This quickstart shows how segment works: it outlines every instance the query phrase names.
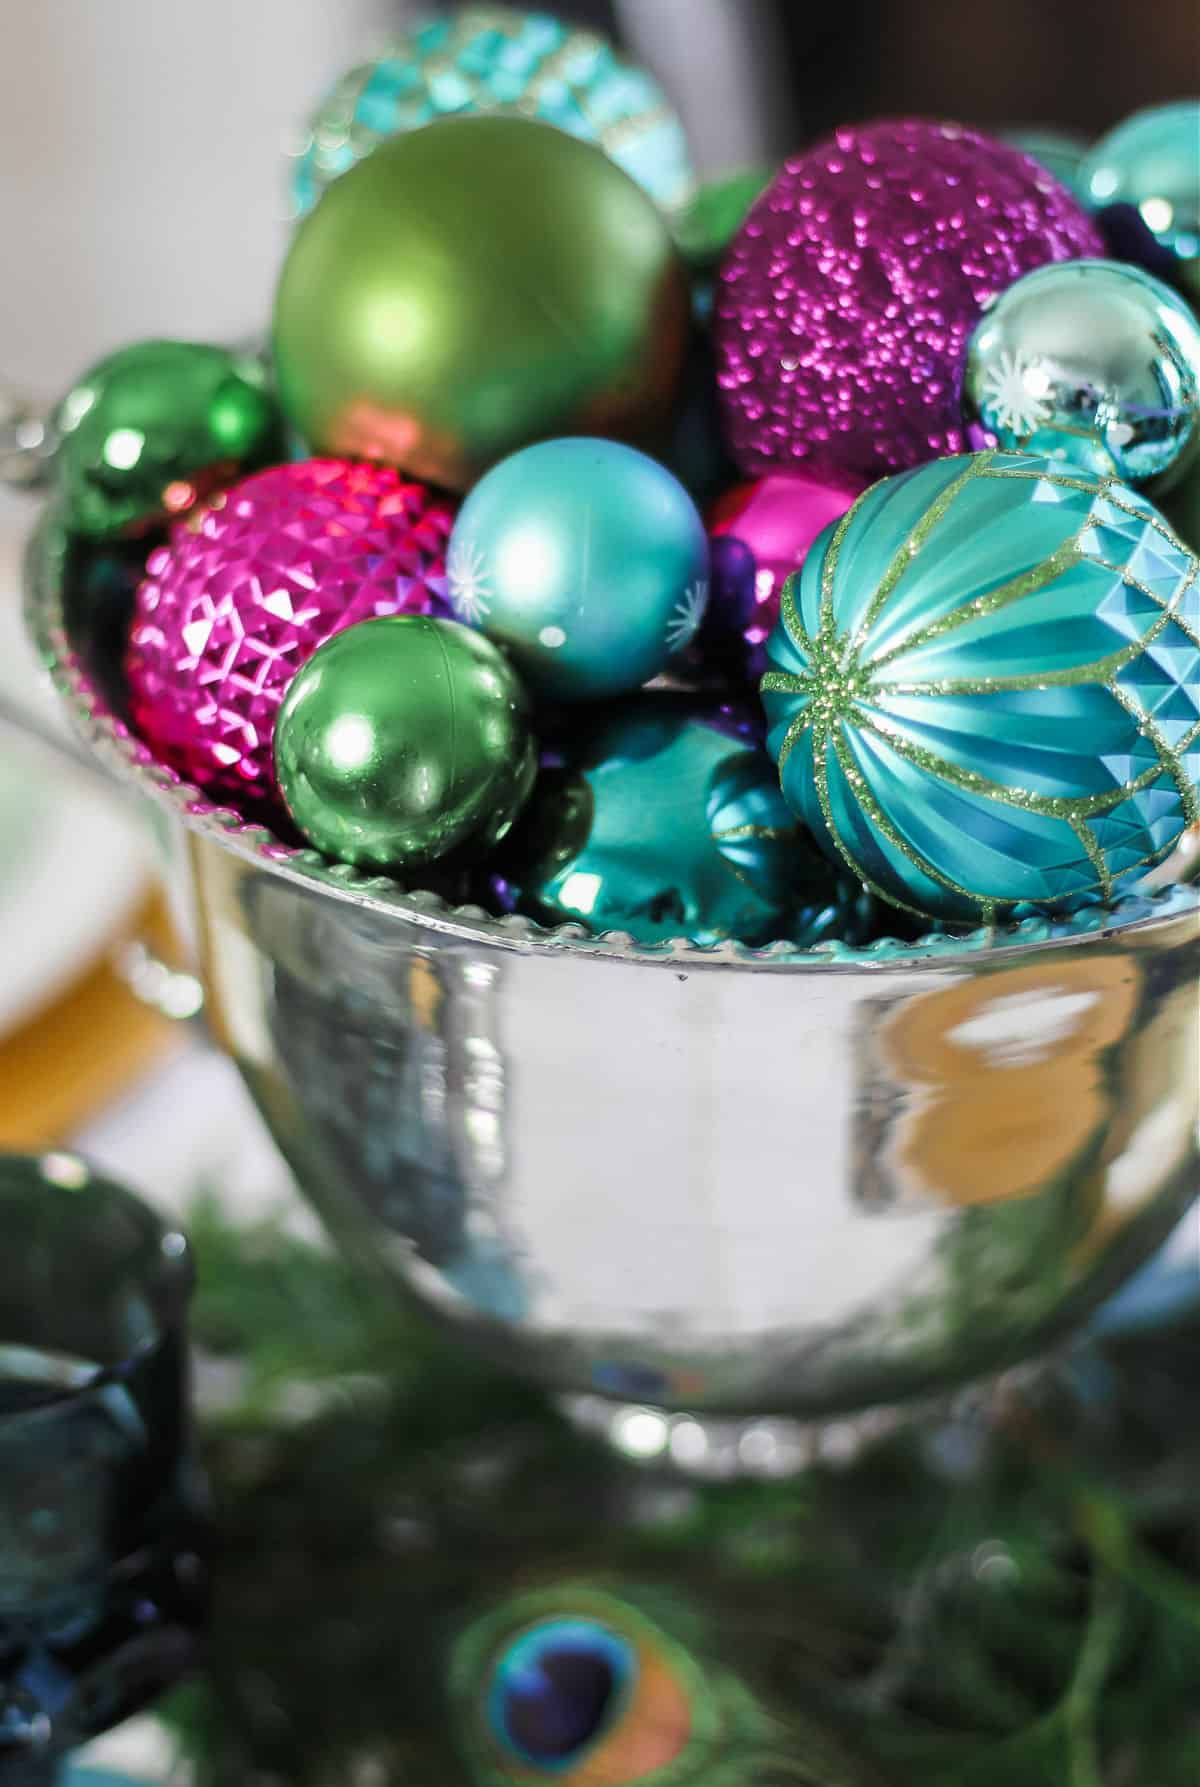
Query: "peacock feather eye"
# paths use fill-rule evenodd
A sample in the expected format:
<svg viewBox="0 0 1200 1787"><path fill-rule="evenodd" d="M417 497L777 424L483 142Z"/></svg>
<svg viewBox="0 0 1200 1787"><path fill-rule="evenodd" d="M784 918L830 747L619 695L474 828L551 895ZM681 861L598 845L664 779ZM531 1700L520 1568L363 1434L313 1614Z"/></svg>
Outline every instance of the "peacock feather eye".
<svg viewBox="0 0 1200 1787"><path fill-rule="evenodd" d="M456 1644L451 1675L452 1696L463 1715L465 1748L481 1787L708 1787L728 1736L728 1699L689 1650L626 1601L587 1586L516 1596L473 1625Z"/></svg>
<svg viewBox="0 0 1200 1787"><path fill-rule="evenodd" d="M622 1721L631 1693L636 1694L639 1674L638 1652L627 1640L593 1619L548 1619L519 1634L495 1664L488 1700L488 1717L494 1736L521 1761L548 1774L561 1776L581 1761Z"/></svg>

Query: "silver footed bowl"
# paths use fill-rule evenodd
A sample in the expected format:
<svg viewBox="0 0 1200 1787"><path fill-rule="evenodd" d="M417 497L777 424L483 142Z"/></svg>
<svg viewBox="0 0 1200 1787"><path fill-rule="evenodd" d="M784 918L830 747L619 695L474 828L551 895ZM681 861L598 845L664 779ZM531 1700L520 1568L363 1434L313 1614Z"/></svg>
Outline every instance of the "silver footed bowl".
<svg viewBox="0 0 1200 1787"><path fill-rule="evenodd" d="M1198 1187L1200 891L1181 885L1062 921L870 949L663 945L491 917L294 850L178 781L123 724L118 645L123 616L74 615L66 544L51 513L30 544L28 620L86 748L166 813L170 857L192 900L211 1032L234 1060L299 1183L345 1250L468 1342L553 1390L718 1415L787 1414L813 1419L926 1396L1033 1356L1069 1332L1158 1246Z"/></svg>

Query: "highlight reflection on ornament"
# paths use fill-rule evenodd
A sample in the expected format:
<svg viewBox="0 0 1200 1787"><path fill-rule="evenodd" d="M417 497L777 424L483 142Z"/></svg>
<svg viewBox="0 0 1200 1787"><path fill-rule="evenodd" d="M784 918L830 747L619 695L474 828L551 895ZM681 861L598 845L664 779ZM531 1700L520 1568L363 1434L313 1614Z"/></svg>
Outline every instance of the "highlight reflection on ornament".
<svg viewBox="0 0 1200 1787"><path fill-rule="evenodd" d="M995 444L1042 454L1156 493L1177 481L1200 450L1200 324L1182 298L1141 269L1113 262L1084 260L1040 268L1013 284L991 305L969 343L965 381L966 416Z"/></svg>
<svg viewBox="0 0 1200 1787"><path fill-rule="evenodd" d="M1091 897L1106 899L1165 857L1200 812L1200 568L1145 498L1118 484L1034 455L985 454L942 460L872 487L837 528L828 530L786 590L762 693L785 795L823 843L885 898L929 916L989 922L1003 907L1025 902L1067 909Z"/></svg>

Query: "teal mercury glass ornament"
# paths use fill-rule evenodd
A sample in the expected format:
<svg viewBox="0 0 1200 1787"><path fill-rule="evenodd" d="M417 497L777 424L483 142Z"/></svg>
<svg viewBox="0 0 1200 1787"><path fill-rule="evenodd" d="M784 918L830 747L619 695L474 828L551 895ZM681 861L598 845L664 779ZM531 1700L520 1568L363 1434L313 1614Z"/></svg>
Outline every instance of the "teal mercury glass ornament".
<svg viewBox="0 0 1200 1787"><path fill-rule="evenodd" d="M1045 266L1023 276L993 300L969 342L964 388L967 422L979 424L994 445L1045 455L1159 494L1179 479L1200 448L1200 323L1182 298L1152 275L1125 263L1081 259Z"/></svg>
<svg viewBox="0 0 1200 1787"><path fill-rule="evenodd" d="M618 929L647 945L684 937L702 945L735 940L755 946L783 938L808 948L829 938L865 937L872 915L860 884L832 867L788 808L770 759L731 710L651 693L625 703L573 737L542 770L530 803L507 844L492 888L501 905L551 925L578 921L597 934Z"/></svg>
<svg viewBox="0 0 1200 1787"><path fill-rule="evenodd" d="M527 13L495 5L469 5L421 23L371 61L349 70L326 96L311 121L293 176L293 198L297 216L310 210L327 186L385 139L443 117L471 112L512 112L553 125L603 149L664 208L672 210L687 203L696 185L683 126L654 78L621 58L606 39L543 13Z"/></svg>
<svg viewBox="0 0 1200 1787"><path fill-rule="evenodd" d="M1040 457L990 452L939 460L873 486L812 548L801 572L788 581L762 687L772 751L788 802L822 842L883 898L924 915L984 923L1023 901L1057 909L1113 894L1167 855L1184 829L1200 817L1200 567L1145 498L1113 481Z"/></svg>
<svg viewBox="0 0 1200 1787"><path fill-rule="evenodd" d="M657 461L623 444L600 439L570 438L540 443L513 454L486 474L464 502L451 535L447 564L450 597L457 619L482 631L509 654L536 695L565 702L607 698L630 691L657 676L671 657L692 642L709 600L709 551L706 531L693 501L679 481Z"/></svg>
<svg viewBox="0 0 1200 1787"><path fill-rule="evenodd" d="M1093 146L1080 168L1080 185L1085 201L1097 208L1118 204L1133 205L1157 240L1178 257L1181 277L1194 295L1200 294L1200 100L1192 99L1142 110L1130 116Z"/></svg>
<svg viewBox="0 0 1200 1787"><path fill-rule="evenodd" d="M1048 128L1030 125L1009 128L993 133L1001 140L1029 155L1078 197L1087 202L1087 196L1081 183L1080 170L1088 149L1088 140L1074 134Z"/></svg>

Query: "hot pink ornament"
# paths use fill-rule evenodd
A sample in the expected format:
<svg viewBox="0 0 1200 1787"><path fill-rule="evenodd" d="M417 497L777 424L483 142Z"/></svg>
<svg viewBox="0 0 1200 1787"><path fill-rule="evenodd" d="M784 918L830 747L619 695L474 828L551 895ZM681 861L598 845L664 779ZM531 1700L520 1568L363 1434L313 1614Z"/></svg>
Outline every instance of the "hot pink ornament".
<svg viewBox="0 0 1200 1787"><path fill-rule="evenodd" d="M231 488L199 521L176 526L169 545L153 552L137 596L126 660L132 722L157 755L191 783L250 812L277 803L272 747L276 713L294 674L328 637L360 620L398 613L448 615L444 554L455 510L420 483L405 481L389 467L316 459L267 470Z"/></svg>
<svg viewBox="0 0 1200 1787"><path fill-rule="evenodd" d="M827 525L840 519L865 487L865 482L845 475L777 472L733 488L715 503L708 517L711 546L711 586L709 604L697 643L703 657L719 660L754 681L764 673L766 640L778 619L783 582L802 565L815 539Z"/></svg>
<svg viewBox="0 0 1200 1787"><path fill-rule="evenodd" d="M1098 227L1068 190L1028 156L959 125L902 119L849 127L788 163L754 206L729 252L719 278L715 331L724 425L734 457L747 476L785 465L836 468L869 479L965 449L959 398L967 341L988 299L1042 263L1105 253Z"/></svg>

